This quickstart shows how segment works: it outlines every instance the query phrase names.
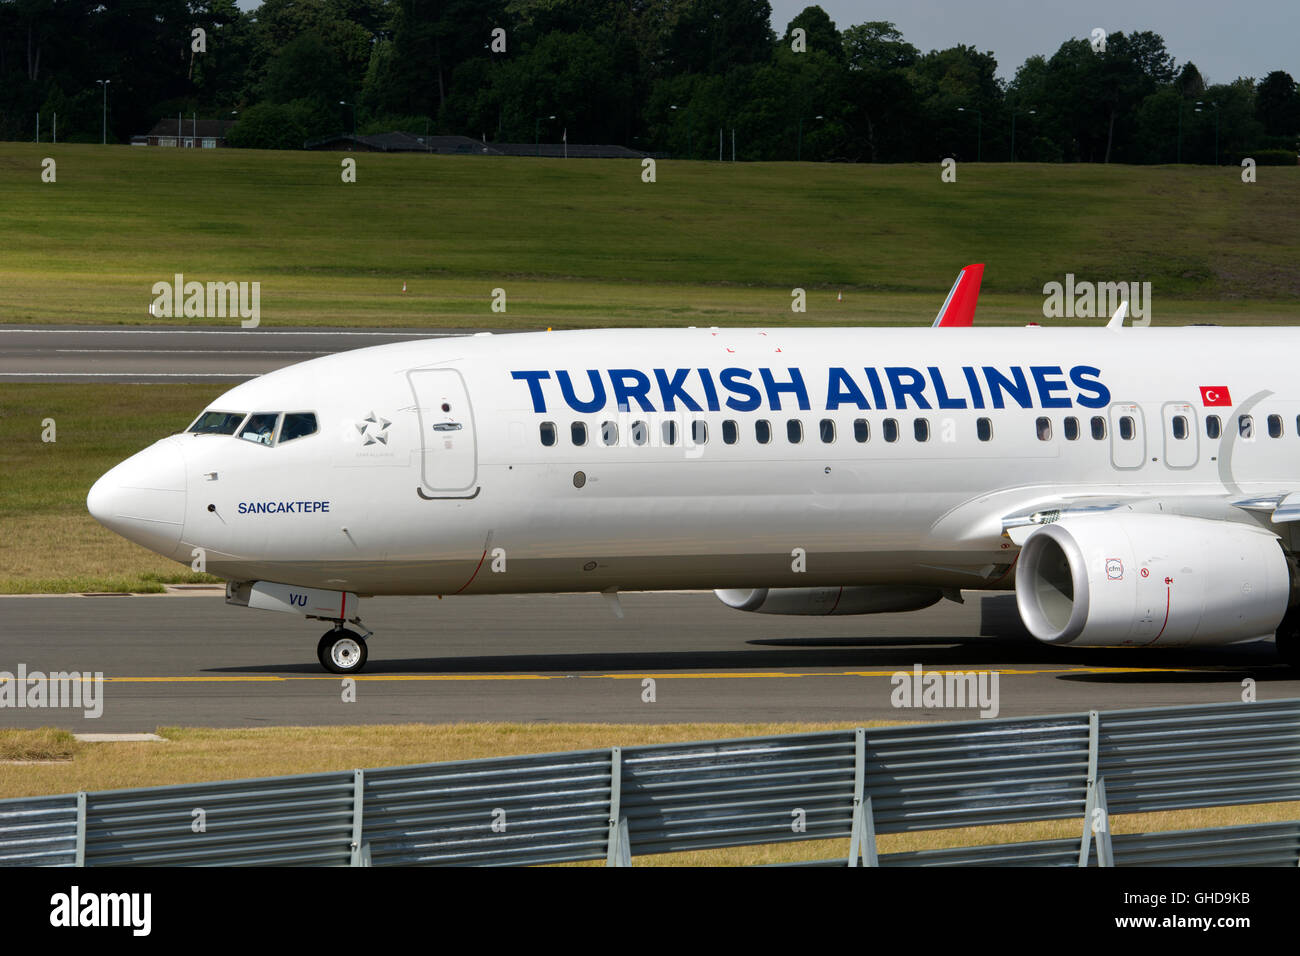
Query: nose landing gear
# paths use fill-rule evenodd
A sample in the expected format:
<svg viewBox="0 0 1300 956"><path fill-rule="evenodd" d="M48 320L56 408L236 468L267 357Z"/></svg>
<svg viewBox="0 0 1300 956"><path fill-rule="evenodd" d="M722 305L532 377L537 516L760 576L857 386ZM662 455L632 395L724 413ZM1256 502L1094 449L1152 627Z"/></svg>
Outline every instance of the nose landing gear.
<svg viewBox="0 0 1300 956"><path fill-rule="evenodd" d="M318 660L327 671L338 674L349 675L359 673L366 663L368 656L366 639L374 634L361 624L359 616L346 622L341 619L333 619L334 627L323 635L318 643L317 650ZM345 622L355 625L362 633L344 627ZM318 617L317 619L332 620Z"/></svg>
<svg viewBox="0 0 1300 956"><path fill-rule="evenodd" d="M365 639L355 632L340 625L324 634L317 645L318 658L322 666L332 673L348 675L360 672L366 663L368 654Z"/></svg>

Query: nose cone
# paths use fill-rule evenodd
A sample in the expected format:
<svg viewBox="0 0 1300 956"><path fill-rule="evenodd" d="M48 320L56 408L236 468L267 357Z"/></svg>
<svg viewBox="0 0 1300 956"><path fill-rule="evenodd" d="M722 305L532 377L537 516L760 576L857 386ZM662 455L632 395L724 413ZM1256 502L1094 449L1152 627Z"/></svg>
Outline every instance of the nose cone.
<svg viewBox="0 0 1300 956"><path fill-rule="evenodd" d="M168 557L174 557L183 531L186 502L186 478L184 457L181 444L177 439L169 438L160 441L121 463L103 475L91 488L87 497L87 509L96 520L118 534Z"/></svg>

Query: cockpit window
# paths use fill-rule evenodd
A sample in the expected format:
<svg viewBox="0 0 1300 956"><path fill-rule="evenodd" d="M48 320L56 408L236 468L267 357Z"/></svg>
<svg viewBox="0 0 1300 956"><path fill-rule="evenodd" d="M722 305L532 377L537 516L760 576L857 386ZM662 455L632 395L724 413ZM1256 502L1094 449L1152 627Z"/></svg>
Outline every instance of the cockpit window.
<svg viewBox="0 0 1300 956"><path fill-rule="evenodd" d="M258 413L251 415L246 423L239 433L241 439L269 446L273 441L276 424L280 413Z"/></svg>
<svg viewBox="0 0 1300 956"><path fill-rule="evenodd" d="M241 412L204 411L189 428L188 432L198 434L234 435L247 413Z"/></svg>
<svg viewBox="0 0 1300 956"><path fill-rule="evenodd" d="M286 413L280 430L279 444L316 433L318 429L315 413Z"/></svg>

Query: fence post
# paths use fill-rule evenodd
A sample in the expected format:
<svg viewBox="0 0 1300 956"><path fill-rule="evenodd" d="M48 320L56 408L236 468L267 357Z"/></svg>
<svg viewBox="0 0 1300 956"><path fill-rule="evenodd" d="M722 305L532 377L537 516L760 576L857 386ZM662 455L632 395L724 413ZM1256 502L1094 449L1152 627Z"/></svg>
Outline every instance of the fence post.
<svg viewBox="0 0 1300 956"><path fill-rule="evenodd" d="M364 770L358 769L354 771L354 786L352 831L350 847L350 866L370 866L370 849L368 844L363 846L364 778Z"/></svg>
<svg viewBox="0 0 1300 956"><path fill-rule="evenodd" d="M853 811L848 866L855 867L862 861L861 865L873 867L878 866L876 839L871 798L865 792L866 746L865 728L855 728L855 761Z"/></svg>
<svg viewBox="0 0 1300 956"><path fill-rule="evenodd" d="M1112 846L1109 828L1108 808L1105 791L1104 780L1099 774L1100 713L1094 710L1089 712L1089 735L1086 802L1084 812L1083 829L1078 866L1087 867L1091 840L1095 835L1098 866L1107 867L1113 866Z"/></svg>
<svg viewBox="0 0 1300 956"><path fill-rule="evenodd" d="M74 865L78 867L85 867L87 792L79 791L76 796L76 822L75 855Z"/></svg>
<svg viewBox="0 0 1300 956"><path fill-rule="evenodd" d="M1087 867L1092 834L1092 820L1096 802L1095 786L1097 771L1099 735L1099 717L1097 711L1093 710L1089 712L1089 731L1086 779L1086 797L1083 818L1083 825L1078 866Z"/></svg>
<svg viewBox="0 0 1300 956"><path fill-rule="evenodd" d="M621 813L621 748L614 746L611 750L611 791L607 841L607 866L631 866L628 823Z"/></svg>

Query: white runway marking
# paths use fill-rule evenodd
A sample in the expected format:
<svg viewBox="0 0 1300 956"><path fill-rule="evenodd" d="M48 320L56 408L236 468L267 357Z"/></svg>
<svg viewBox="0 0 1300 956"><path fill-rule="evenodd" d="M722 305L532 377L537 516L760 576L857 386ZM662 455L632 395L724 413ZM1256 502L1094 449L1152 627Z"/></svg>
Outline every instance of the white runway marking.
<svg viewBox="0 0 1300 956"><path fill-rule="evenodd" d="M299 335L414 337L420 338L465 336L472 333L452 332L426 332L422 330L411 330L394 332L382 331L304 331L291 329L259 330L232 329L228 330L123 329L83 329L0 328L0 334L10 333L80 335L89 334L126 334L139 335L150 334L173 335Z"/></svg>
<svg viewBox="0 0 1300 956"><path fill-rule="evenodd" d="M0 372L0 378L43 377L65 377L69 378L92 377L124 378L139 377L165 377L188 378L216 377L220 378L239 377L257 377L266 373L258 372L227 372L219 373L185 372L181 373L175 372Z"/></svg>
<svg viewBox="0 0 1300 956"><path fill-rule="evenodd" d="M52 350L57 353L122 354L164 354L168 355L185 354L215 355L220 354L249 355L251 350L215 349L127 349L114 348L110 349L58 349ZM312 350L259 350L252 354L263 355L322 355L335 354L326 351Z"/></svg>

